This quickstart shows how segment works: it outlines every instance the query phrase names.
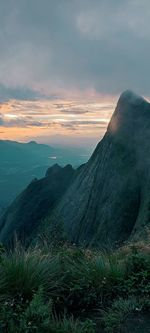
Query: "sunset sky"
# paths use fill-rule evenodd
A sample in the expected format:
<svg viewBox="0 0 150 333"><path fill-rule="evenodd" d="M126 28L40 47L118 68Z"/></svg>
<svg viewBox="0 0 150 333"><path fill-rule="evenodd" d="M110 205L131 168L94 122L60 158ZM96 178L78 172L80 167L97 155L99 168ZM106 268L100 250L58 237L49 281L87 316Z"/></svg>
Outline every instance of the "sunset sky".
<svg viewBox="0 0 150 333"><path fill-rule="evenodd" d="M24 141L36 140L40 142L89 146L96 143L104 134L120 93L124 90L129 89L148 97L150 89L150 4L149 0L128 0L124 1L114 0L5 0L0 2L0 132L0 139L6 139Z"/></svg>

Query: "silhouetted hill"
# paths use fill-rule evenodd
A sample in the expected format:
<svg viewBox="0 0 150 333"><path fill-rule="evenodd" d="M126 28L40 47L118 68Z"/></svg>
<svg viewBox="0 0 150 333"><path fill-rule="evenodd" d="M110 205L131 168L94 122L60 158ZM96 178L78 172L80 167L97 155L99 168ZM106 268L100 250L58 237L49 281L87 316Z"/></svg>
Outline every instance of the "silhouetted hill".
<svg viewBox="0 0 150 333"><path fill-rule="evenodd" d="M47 170L45 177L39 180L35 179L31 182L27 188L19 195L6 212L1 220L0 225L0 230L1 238L5 243L11 240L15 233L17 234L19 239L23 240L27 238L27 237L31 237L32 233L36 234L36 231L40 224L41 219L47 216L55 206L58 201L64 193L69 185L72 179L75 172L71 165L68 165L63 168L55 164Z"/></svg>

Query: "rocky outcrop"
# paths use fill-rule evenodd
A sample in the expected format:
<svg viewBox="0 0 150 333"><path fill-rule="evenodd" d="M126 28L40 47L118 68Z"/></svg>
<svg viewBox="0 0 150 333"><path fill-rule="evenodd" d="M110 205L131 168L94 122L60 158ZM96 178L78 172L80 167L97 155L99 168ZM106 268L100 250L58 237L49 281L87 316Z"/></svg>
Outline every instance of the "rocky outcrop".
<svg viewBox="0 0 150 333"><path fill-rule="evenodd" d="M109 124L108 129L103 139L97 146L92 156L86 165L79 172L76 178L62 199L55 211L55 218L59 220L63 221L65 229L72 241L79 243L93 244L98 246L104 244L111 244L120 243L132 237L137 237L144 234L145 228L150 222L150 155L150 104L142 98L129 91L121 95L115 111Z"/></svg>

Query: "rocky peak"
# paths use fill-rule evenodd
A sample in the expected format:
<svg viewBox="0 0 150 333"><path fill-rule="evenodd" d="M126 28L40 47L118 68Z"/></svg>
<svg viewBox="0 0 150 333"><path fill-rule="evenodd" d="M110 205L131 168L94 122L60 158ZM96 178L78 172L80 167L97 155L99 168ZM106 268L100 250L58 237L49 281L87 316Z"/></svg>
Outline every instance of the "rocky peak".
<svg viewBox="0 0 150 333"><path fill-rule="evenodd" d="M128 90L121 95L116 108L109 124L108 129L104 137L98 145L88 163L82 168L60 203L57 208L57 213L54 217L58 220L61 218L70 238L75 242L100 245L104 243L113 244L116 242L121 242L135 236L144 234L144 227L150 224L149 204L150 188L149 184L150 174L150 104L141 97Z"/></svg>
<svg viewBox="0 0 150 333"><path fill-rule="evenodd" d="M50 177L48 176L56 175L58 173L60 173L58 172L62 169L61 166L59 166L56 162L53 166L49 167L47 171L46 172L45 177Z"/></svg>
<svg viewBox="0 0 150 333"><path fill-rule="evenodd" d="M124 104L126 104L134 106L138 106L142 104L143 103L148 103L144 98L138 95L132 91L131 90L127 90L125 91L121 94L119 99L118 101L118 105L120 106L124 106Z"/></svg>
<svg viewBox="0 0 150 333"><path fill-rule="evenodd" d="M126 143L134 136L132 135L137 135L137 131L141 131L141 128L145 127L146 123L150 122L150 103L147 101L142 97L137 95L133 92L129 90L123 92L120 97L117 104L115 111L112 116L111 120L108 126L108 132L112 135L121 140L122 136L124 141ZM126 137L127 141L125 141L125 135Z"/></svg>

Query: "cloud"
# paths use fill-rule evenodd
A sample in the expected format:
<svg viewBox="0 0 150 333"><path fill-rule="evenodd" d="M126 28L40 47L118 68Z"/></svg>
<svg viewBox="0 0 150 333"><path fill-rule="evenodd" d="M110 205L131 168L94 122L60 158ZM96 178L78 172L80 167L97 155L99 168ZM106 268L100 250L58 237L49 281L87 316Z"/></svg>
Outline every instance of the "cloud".
<svg viewBox="0 0 150 333"><path fill-rule="evenodd" d="M88 111L87 109L83 110L85 109L81 109L81 105L79 108L75 103L74 105L70 105L69 109L68 107L68 104L62 103L63 104L57 103L56 102L55 106L58 111L63 113L70 114L70 113L73 114L83 114L88 113Z"/></svg>
<svg viewBox="0 0 150 333"><path fill-rule="evenodd" d="M58 103L54 100L45 100L12 100L1 103L0 108L1 106L0 121L0 126L4 128L20 128L24 129L29 128L38 128L40 132L43 129L50 132L51 129L56 133L65 132L69 134L71 131L82 132L86 135L89 130L93 132L93 125L94 128L106 130L108 122L111 116L114 107L113 103L111 104L104 100L95 102L79 101L66 101L58 100Z"/></svg>
<svg viewBox="0 0 150 333"><path fill-rule="evenodd" d="M5 87L4 85L0 84L0 101L2 102L7 101L11 99L22 100L36 100L40 98L42 98L42 94L41 94L37 91L35 91L31 89L23 87L21 88L17 88Z"/></svg>
<svg viewBox="0 0 150 333"><path fill-rule="evenodd" d="M43 123L38 121L34 121L31 119L26 118L26 119L19 118L15 119L5 119L4 117L0 117L0 126L8 128L15 127L21 128L32 127L43 127L44 125Z"/></svg>
<svg viewBox="0 0 150 333"><path fill-rule="evenodd" d="M124 1L116 0L64 0L58 1L42 0L6 0L0 2L0 113L0 120L1 132L5 131L5 136L10 138L31 137L34 131L34 136L65 135L71 137L72 133L77 137L103 135L115 106L119 93L128 88L148 97L150 84L150 68L149 64L150 44L150 4L149 0L128 0ZM4 137L3 132L0 137Z"/></svg>
<svg viewBox="0 0 150 333"><path fill-rule="evenodd" d="M103 93L118 94L127 87L143 94L149 94L150 80L150 70L149 61L150 45L149 41L150 31L149 17L150 11L150 2L146 0L141 1L137 0L128 0L124 1L116 0L74 0L70 1L66 0L56 1L42 0L6 0L0 2L0 43L1 47L0 58L0 84L5 87L11 89L19 89L19 91L8 91L8 95L12 95L21 96L23 93L25 100L29 94L30 98L37 98L32 91L38 91L47 95L63 92L67 95L71 91L78 91L79 95L84 90L88 91L92 90Z"/></svg>
<svg viewBox="0 0 150 333"><path fill-rule="evenodd" d="M108 124L108 121L106 120L83 120L81 121L71 121L66 123L62 123L64 127L65 126L78 125L94 125L96 124L100 126L103 125L101 126Z"/></svg>

